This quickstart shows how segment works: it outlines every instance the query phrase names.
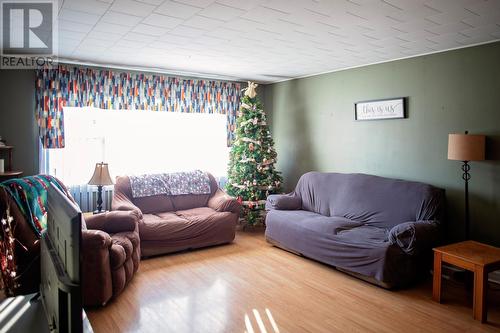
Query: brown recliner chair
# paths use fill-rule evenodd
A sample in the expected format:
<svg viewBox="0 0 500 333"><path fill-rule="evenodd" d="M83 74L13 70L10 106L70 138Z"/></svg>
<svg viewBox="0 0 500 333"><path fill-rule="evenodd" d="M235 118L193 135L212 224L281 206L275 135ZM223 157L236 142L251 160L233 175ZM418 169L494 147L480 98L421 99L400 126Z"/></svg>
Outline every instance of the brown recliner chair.
<svg viewBox="0 0 500 333"><path fill-rule="evenodd" d="M82 263L81 278L83 302L85 306L97 306L106 304L109 300L121 293L139 267L140 251L140 241L138 231L139 215L132 211L123 211L121 212L109 212L92 216L82 221L82 242L81 247ZM0 213L4 212L9 206L11 215L14 219L12 227L16 241L14 251L14 256L17 268L16 287L12 291L14 295L19 295L37 292L40 284L40 241L27 222L26 218L10 195L4 191L0 191Z"/></svg>
<svg viewBox="0 0 500 333"><path fill-rule="evenodd" d="M115 211L94 215L86 218L83 224L87 227L82 232L82 293L84 305L89 306L105 305L110 299L120 294L139 268L140 254L140 241L138 229L139 214L134 211Z"/></svg>

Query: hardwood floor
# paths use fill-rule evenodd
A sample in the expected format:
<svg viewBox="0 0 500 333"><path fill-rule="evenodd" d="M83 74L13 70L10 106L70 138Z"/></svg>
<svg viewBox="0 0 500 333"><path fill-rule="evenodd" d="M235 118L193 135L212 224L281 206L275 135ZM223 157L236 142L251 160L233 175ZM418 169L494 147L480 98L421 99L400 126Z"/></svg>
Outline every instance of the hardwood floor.
<svg viewBox="0 0 500 333"><path fill-rule="evenodd" d="M397 291L388 291L359 280L322 264L295 255L269 245L261 232L239 232L234 244L142 260L139 271L122 295L102 309L86 310L95 333L130 332L226 332L271 333L282 332L500 332L500 290L490 291L488 323L483 325L472 319L472 295L462 287L443 281L443 304L433 303L431 281L407 290Z"/></svg>

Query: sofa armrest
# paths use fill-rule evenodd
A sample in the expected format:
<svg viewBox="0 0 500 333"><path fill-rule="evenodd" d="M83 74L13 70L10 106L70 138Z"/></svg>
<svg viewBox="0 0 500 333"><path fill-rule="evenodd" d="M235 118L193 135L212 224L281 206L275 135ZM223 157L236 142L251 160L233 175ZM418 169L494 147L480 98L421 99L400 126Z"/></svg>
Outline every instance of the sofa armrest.
<svg viewBox="0 0 500 333"><path fill-rule="evenodd" d="M302 208L302 202L301 198L292 192L292 193L281 195L268 195L266 202L266 210L298 210Z"/></svg>
<svg viewBox="0 0 500 333"><path fill-rule="evenodd" d="M109 250L110 245L111 247L112 242L111 238L109 234L103 231L99 230L82 230L82 250L85 251L95 249L99 249L104 248Z"/></svg>
<svg viewBox="0 0 500 333"><path fill-rule="evenodd" d="M82 243L81 247L82 265L82 290L83 302L85 306L100 306L107 302L112 296L112 288L111 269L109 256L109 252L112 245L112 238L106 233L99 230L82 230Z"/></svg>
<svg viewBox="0 0 500 333"><path fill-rule="evenodd" d="M440 233L439 226L439 222L435 220L421 220L423 221L409 222L402 223L393 227L389 232L389 241L391 245L397 245L404 252L411 255L416 254L427 249L431 249L436 244L439 239Z"/></svg>
<svg viewBox="0 0 500 333"><path fill-rule="evenodd" d="M241 204L234 198L230 196L220 189L217 189L213 196L209 199L208 203L208 207L209 207L219 212L231 212L239 215L241 208Z"/></svg>
<svg viewBox="0 0 500 333"><path fill-rule="evenodd" d="M129 197L124 194L120 192L115 192L112 201L112 211L137 211L139 215L139 218L142 219L142 211L136 206L134 204L129 198Z"/></svg>
<svg viewBox="0 0 500 333"><path fill-rule="evenodd" d="M92 229L104 231L108 233L116 233L121 232L134 231L140 219L139 213L135 210L128 211L115 211L107 212L90 216L85 219L86 224L89 229Z"/></svg>

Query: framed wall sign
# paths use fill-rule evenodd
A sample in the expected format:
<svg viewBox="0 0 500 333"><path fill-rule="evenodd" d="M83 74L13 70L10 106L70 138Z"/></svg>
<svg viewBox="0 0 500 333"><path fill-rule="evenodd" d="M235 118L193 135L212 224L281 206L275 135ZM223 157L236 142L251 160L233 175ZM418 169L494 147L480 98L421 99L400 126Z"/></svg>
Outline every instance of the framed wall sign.
<svg viewBox="0 0 500 333"><path fill-rule="evenodd" d="M378 100L362 101L355 103L355 120L367 120L390 119L400 119L406 117L406 97L400 97L398 98L382 99Z"/></svg>

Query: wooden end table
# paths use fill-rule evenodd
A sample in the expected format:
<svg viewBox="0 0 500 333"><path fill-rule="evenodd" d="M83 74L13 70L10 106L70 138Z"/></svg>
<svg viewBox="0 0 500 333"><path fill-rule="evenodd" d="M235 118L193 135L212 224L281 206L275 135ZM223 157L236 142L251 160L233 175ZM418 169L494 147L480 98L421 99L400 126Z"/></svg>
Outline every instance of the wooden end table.
<svg viewBox="0 0 500 333"><path fill-rule="evenodd" d="M466 241L440 247L434 249L433 297L434 301L441 303L441 275L442 261L470 271L474 273L473 319L480 320L483 324L487 319L487 293L488 273L500 269L500 248L495 247L474 241Z"/></svg>

